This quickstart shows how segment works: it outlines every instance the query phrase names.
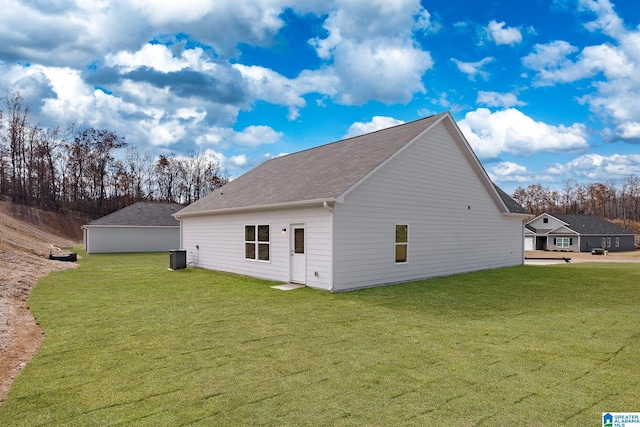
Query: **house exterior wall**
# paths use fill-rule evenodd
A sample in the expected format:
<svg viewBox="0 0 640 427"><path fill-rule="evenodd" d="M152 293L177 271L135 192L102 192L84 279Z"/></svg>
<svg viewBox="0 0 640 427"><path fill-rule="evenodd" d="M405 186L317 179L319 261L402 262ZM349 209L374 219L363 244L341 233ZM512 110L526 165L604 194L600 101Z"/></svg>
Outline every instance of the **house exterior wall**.
<svg viewBox="0 0 640 427"><path fill-rule="evenodd" d="M84 233L84 238L85 248L88 253L116 253L139 252L155 252L168 251L172 249L178 249L180 242L180 231L179 227L154 227L94 226L85 228Z"/></svg>
<svg viewBox="0 0 640 427"><path fill-rule="evenodd" d="M565 225L564 223L555 218L547 215L543 215L533 221L528 223L531 226L537 230L553 230L557 228ZM547 223L543 223L546 218L548 221Z"/></svg>
<svg viewBox="0 0 640 427"><path fill-rule="evenodd" d="M580 252L581 241L581 237L577 235L573 234L553 234L555 235L540 236L537 238L547 240L543 247L544 250L551 251L579 252ZM562 247L557 245L557 238L569 238L569 247Z"/></svg>
<svg viewBox="0 0 640 427"><path fill-rule="evenodd" d="M634 239L634 235L589 235L581 237L580 251L585 252L589 252L595 248L602 248L612 252L619 251L627 251L635 249ZM616 244L616 238L619 238L617 246ZM603 239L604 238L605 243L603 246Z"/></svg>
<svg viewBox="0 0 640 427"><path fill-rule="evenodd" d="M428 133L428 142L416 141L348 194L344 202L336 204L334 222L334 290L345 290L478 270L523 264L523 224L521 219L502 215L466 158L444 126L440 124ZM408 263L395 264L395 224L408 224Z"/></svg>
<svg viewBox="0 0 640 427"><path fill-rule="evenodd" d="M285 283L290 280L290 224L304 224L306 239L306 286L330 290L332 285L331 276L332 214L320 205L313 207L255 211L181 218L181 235L182 249L187 250L187 263L202 268L224 271L268 279ZM270 225L270 258L268 262L245 259L245 225L266 225ZM286 235L282 233L282 229L287 229Z"/></svg>

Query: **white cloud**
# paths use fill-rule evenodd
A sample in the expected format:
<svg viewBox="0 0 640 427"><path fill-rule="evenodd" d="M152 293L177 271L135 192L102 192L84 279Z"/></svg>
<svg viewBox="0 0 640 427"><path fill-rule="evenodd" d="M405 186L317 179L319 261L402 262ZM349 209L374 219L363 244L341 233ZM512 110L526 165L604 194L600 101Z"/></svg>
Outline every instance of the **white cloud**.
<svg viewBox="0 0 640 427"><path fill-rule="evenodd" d="M497 22L493 20L489 22L489 23L486 29L489 38L499 45L512 45L520 43L522 40L522 34L518 28L510 27L504 28L506 22Z"/></svg>
<svg viewBox="0 0 640 427"><path fill-rule="evenodd" d="M262 144L268 144L273 143L280 139L283 135L282 132L278 132L267 126L249 126L240 132L237 132L232 138L235 143L242 145L252 147L256 147Z"/></svg>
<svg viewBox="0 0 640 427"><path fill-rule="evenodd" d="M409 102L415 93L424 93L425 89L422 83L423 74L434 65L431 55L417 46L413 38L413 30L418 29L432 29L430 22L430 15L417 0L401 0L393 2L355 0L340 3L340 7L333 9L325 21L324 27L328 34L325 38L314 38L308 41L316 50L318 57L331 62L326 71L337 79L333 88L336 102L348 105L362 105L371 99L386 103Z"/></svg>
<svg viewBox="0 0 640 427"><path fill-rule="evenodd" d="M423 93L427 92L422 83L422 76L427 69L432 67L433 63L430 54L412 46L372 41L364 41L360 43L354 43L350 41L344 41L334 55L334 67L336 75L340 77L340 86L337 91L337 101L342 104L351 105L361 105L373 99L388 104L401 102L406 103L412 99L415 92Z"/></svg>
<svg viewBox="0 0 640 427"><path fill-rule="evenodd" d="M171 52L167 46L158 44L145 44L139 51L132 53L126 51L122 51L116 54L106 54L105 61L107 65L121 68L124 71L131 71L143 67L148 67L164 73L175 72L188 67L189 63L182 58L177 57ZM197 49L201 53L203 49Z"/></svg>
<svg viewBox="0 0 640 427"><path fill-rule="evenodd" d="M545 172L555 175L559 175L564 177L578 179L585 179L597 181L606 181L619 179L623 179L631 175L640 175L640 155L635 154L627 155L614 154L610 156L604 156L597 154L586 154L564 164L557 163L550 166Z"/></svg>
<svg viewBox="0 0 640 427"><path fill-rule="evenodd" d="M585 47L579 55L577 62L573 62L567 57L578 49L563 41L555 41L548 44L535 46L536 52L528 55L522 60L524 65L538 72L536 84L541 85L548 85L571 82L586 78L592 77L601 72L608 78L617 78L627 76L634 70L634 66L621 51L607 44Z"/></svg>
<svg viewBox="0 0 640 427"><path fill-rule="evenodd" d="M247 165L248 161L247 156L243 154L235 156L230 156L229 161L233 166L238 167L243 167Z"/></svg>
<svg viewBox="0 0 640 427"><path fill-rule="evenodd" d="M636 121L631 121L623 123L616 128L617 135L620 139L640 142L640 123Z"/></svg>
<svg viewBox="0 0 640 427"><path fill-rule="evenodd" d="M149 141L151 145L161 147L167 147L181 140L186 134L184 127L177 120L161 121L162 117L146 120L145 120L140 123L141 127L146 130L149 136Z"/></svg>
<svg viewBox="0 0 640 427"><path fill-rule="evenodd" d="M202 134L197 138L196 143L201 146L212 145L218 146L224 148L228 148L233 145L255 148L263 144L271 144L276 142L283 136L282 132L275 131L270 127L253 125L247 127L241 131L237 132L231 128L221 127L213 127L208 129L207 132Z"/></svg>
<svg viewBox="0 0 640 427"><path fill-rule="evenodd" d="M546 44L536 44L533 52L529 54L522 59L523 65L538 72L537 81L538 85L547 85L552 84L558 79L566 81L567 77L564 70L570 67L572 63L567 56L576 52L577 48L565 41L554 41ZM578 70L573 70L570 74L574 74ZM570 78L576 78L575 76Z"/></svg>
<svg viewBox="0 0 640 427"><path fill-rule="evenodd" d="M86 123L91 125L95 125L101 121L103 112L96 109L96 100L94 96L94 89L85 83L82 78L79 71L69 68L45 67L35 65L32 67L46 76L50 88L56 97L51 97L41 100L42 104L42 112L48 116L54 118L58 121L63 123L70 120L75 122Z"/></svg>
<svg viewBox="0 0 640 427"><path fill-rule="evenodd" d="M492 57L486 57L481 60L476 62L464 62L451 57L451 61L455 63L459 71L466 74L471 81L475 80L475 76L479 75L486 80L488 77L488 73L482 69L483 66L493 61L495 59Z"/></svg>
<svg viewBox="0 0 640 427"><path fill-rule="evenodd" d="M349 138L387 128L405 123L402 121L391 117L379 116L374 116L370 122L356 122L351 125L348 130L344 137L345 138Z"/></svg>
<svg viewBox="0 0 640 427"><path fill-rule="evenodd" d="M526 167L513 162L502 162L492 167L487 171L492 181L496 183L526 183L535 180L535 174L528 171Z"/></svg>
<svg viewBox="0 0 640 427"><path fill-rule="evenodd" d="M517 106L523 106L527 104L522 101L518 100L517 96L512 93L501 93L489 91L479 91L476 103L486 105L490 107L500 107L507 108Z"/></svg>
<svg viewBox="0 0 640 427"><path fill-rule="evenodd" d="M135 14L147 26L155 29L156 33L170 34L182 31L187 28L190 35L196 39L209 44L225 56L235 54L238 42L243 42L256 45L266 46L270 44L274 35L285 25L280 16L287 4L277 0L240 0L230 1L208 0L196 0L185 2L176 2L149 0L129 0L129 4Z"/></svg>
<svg viewBox="0 0 640 427"><path fill-rule="evenodd" d="M596 14L596 20L585 24L585 28L591 31L595 31L599 30L612 37L617 38L624 35L625 31L623 21L618 17L614 10L613 5L609 0L579 0L578 4L581 9Z"/></svg>
<svg viewBox="0 0 640 427"><path fill-rule="evenodd" d="M610 123L602 134L606 140L621 140L636 143L640 141L636 126L640 121L640 28L627 29L624 23L616 13L611 2L607 0L579 0L580 10L595 15L595 19L585 24L585 28L595 33L601 32L608 37L608 41L600 44L585 46L581 50L565 41L557 41L535 46L534 52L523 58L523 64L536 72L534 84L544 86L574 82L585 79L592 79L591 84L585 86L585 94L578 100L584 104L588 104L592 111Z"/></svg>
<svg viewBox="0 0 640 427"><path fill-rule="evenodd" d="M233 66L242 76L247 84L247 88L251 98L263 100L275 104L283 105L300 108L306 105L306 102L302 96L303 92L299 90L295 80L289 79L270 69L259 66L248 66L240 64L234 64Z"/></svg>
<svg viewBox="0 0 640 427"><path fill-rule="evenodd" d="M588 149L587 133L584 125L575 123L569 126L562 125L556 126L534 120L516 109L512 108L494 112L484 108L480 108L466 114L464 119L459 122L459 127L478 156L483 159L494 159L499 157L501 153L510 153L516 155L525 155L537 152L550 152L554 153L582 151Z"/></svg>

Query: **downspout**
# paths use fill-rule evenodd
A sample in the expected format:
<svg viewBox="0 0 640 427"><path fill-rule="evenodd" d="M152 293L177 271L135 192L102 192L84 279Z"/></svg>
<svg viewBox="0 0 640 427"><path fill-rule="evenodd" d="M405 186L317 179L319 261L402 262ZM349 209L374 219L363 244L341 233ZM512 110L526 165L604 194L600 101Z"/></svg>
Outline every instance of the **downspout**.
<svg viewBox="0 0 640 427"><path fill-rule="evenodd" d="M333 241L334 225L334 209L330 207L327 201L323 201L323 207L329 211L331 215L331 249L330 270L331 282L329 290L331 292L333 292L334 284L333 257L334 255Z"/></svg>

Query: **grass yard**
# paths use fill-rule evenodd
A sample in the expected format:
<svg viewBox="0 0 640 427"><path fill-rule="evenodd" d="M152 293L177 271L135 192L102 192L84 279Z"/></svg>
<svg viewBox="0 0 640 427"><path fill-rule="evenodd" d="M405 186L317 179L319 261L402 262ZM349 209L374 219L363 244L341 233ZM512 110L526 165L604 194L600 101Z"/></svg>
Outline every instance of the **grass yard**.
<svg viewBox="0 0 640 427"><path fill-rule="evenodd" d="M601 425L603 411L638 411L640 374L640 264L581 264L517 267L338 294L306 289L284 292L271 289L272 282L192 268L174 272L168 271L168 254L84 255L80 268L54 273L39 282L28 303L45 332L45 343L15 382L0 412L0 426L74 425L223 426L419 426L436 425L481 426Z"/></svg>

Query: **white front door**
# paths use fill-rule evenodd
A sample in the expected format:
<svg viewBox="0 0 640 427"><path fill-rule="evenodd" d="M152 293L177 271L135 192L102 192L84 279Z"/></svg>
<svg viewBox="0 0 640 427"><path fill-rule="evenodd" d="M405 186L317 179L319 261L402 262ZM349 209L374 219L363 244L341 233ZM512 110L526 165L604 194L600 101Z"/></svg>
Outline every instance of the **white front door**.
<svg viewBox="0 0 640 427"><path fill-rule="evenodd" d="M290 232L290 281L295 283L306 284L306 247L305 224L290 225L291 234Z"/></svg>

